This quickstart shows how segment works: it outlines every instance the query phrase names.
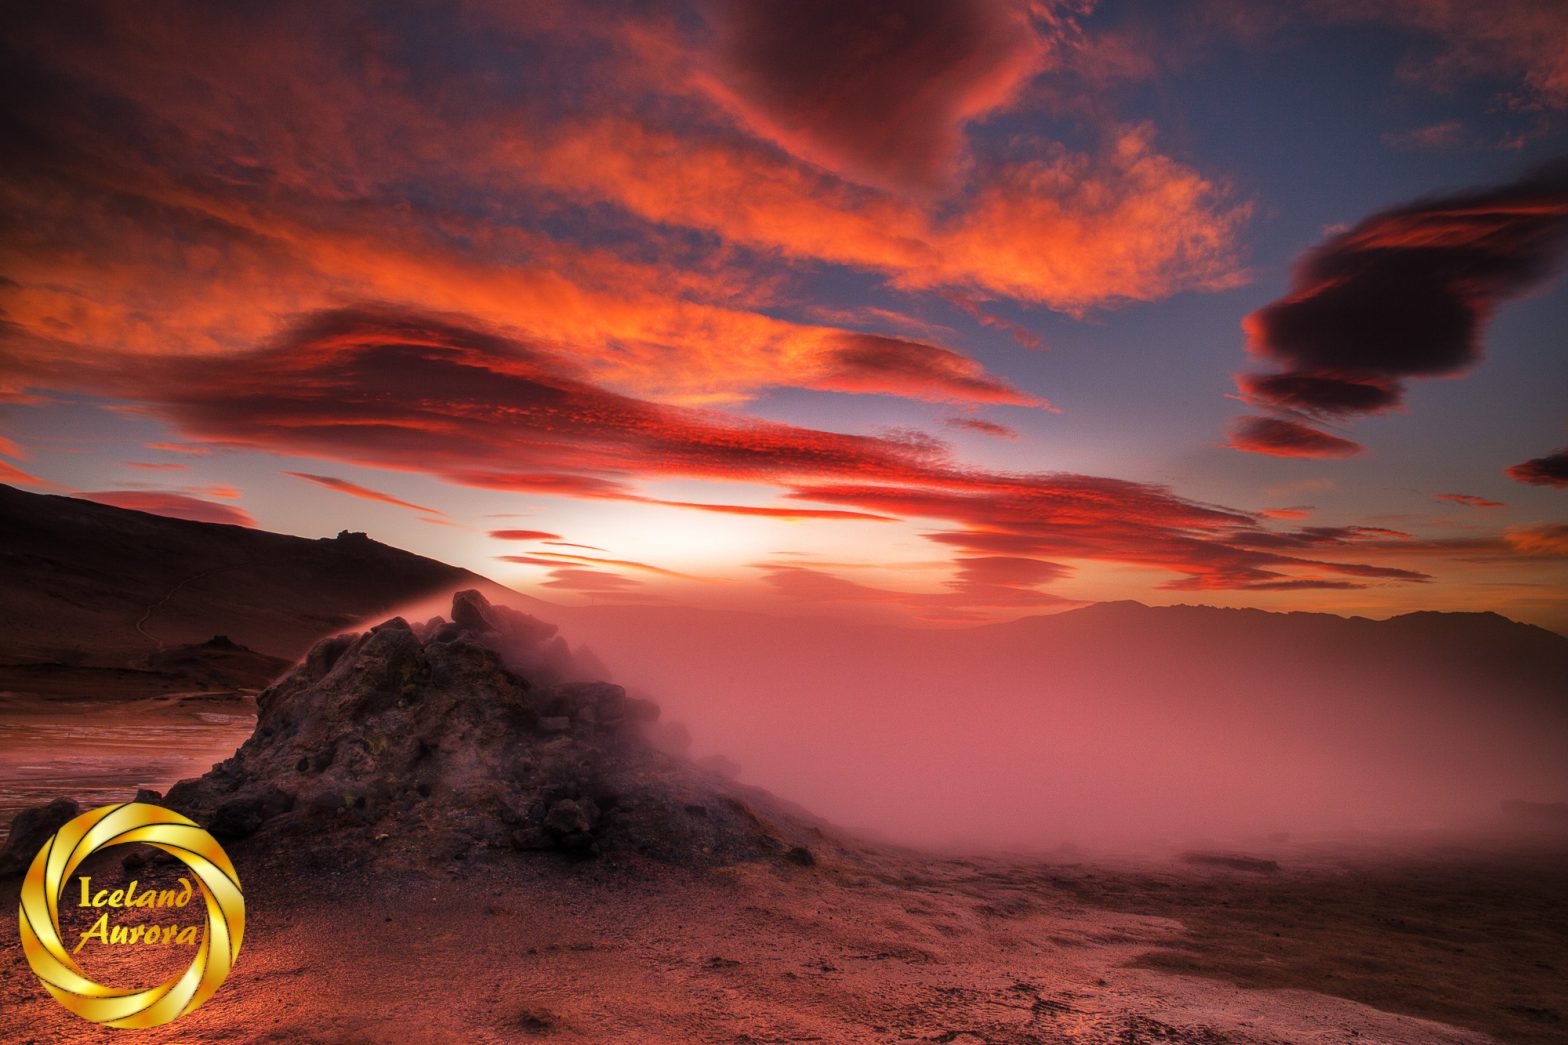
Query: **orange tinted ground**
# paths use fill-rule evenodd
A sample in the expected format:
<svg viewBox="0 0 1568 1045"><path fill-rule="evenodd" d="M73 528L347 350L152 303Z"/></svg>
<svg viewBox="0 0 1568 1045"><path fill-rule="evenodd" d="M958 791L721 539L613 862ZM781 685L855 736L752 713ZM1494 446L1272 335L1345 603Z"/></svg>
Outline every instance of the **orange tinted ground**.
<svg viewBox="0 0 1568 1045"><path fill-rule="evenodd" d="M170 1028L136 1035L138 1041L583 1041L1344 1042L1474 1042L1483 1035L1300 989L1318 987L1391 1008L1422 1009L1421 991L1442 1001L1452 1020L1504 1031L1538 1022L1504 1010L1522 999L1545 1010L1557 1006L1545 970L1521 970L1524 957L1561 960L1563 897L1543 868L1449 866L1442 874L1407 868L1382 877L1327 864L1266 877L1221 869L1148 864L1119 870L1081 865L924 859L886 851L860 858L826 851L820 866L756 865L703 873L642 865L566 864L543 858L476 863L458 870L307 873L263 868L242 853L250 922L239 967L210 1004ZM4 988L0 1040L38 1042L127 1040L125 1034L91 1029L47 999L30 976L7 919L0 941ZM1243 989L1216 977L1226 974L1270 989ZM1172 964L1211 975L1176 975ZM15 902L10 882L0 902Z"/></svg>

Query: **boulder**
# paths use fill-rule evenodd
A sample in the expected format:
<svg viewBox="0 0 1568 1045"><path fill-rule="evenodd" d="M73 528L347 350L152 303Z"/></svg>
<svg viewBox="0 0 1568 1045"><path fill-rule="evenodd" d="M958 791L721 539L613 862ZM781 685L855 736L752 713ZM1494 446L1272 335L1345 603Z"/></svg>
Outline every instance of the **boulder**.
<svg viewBox="0 0 1568 1045"><path fill-rule="evenodd" d="M71 798L57 798L44 805L24 810L13 819L5 846L0 852L0 878L23 874L51 836L81 812L79 804Z"/></svg>
<svg viewBox="0 0 1568 1045"><path fill-rule="evenodd" d="M493 607L487 598L477 590L470 589L457 592L454 596L451 613L451 621L459 627L478 632L495 631Z"/></svg>

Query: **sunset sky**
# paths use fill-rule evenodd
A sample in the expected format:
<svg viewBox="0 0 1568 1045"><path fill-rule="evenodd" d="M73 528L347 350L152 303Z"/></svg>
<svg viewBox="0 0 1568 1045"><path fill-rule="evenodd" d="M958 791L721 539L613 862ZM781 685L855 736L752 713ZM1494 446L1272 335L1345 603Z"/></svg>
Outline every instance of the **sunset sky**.
<svg viewBox="0 0 1568 1045"><path fill-rule="evenodd" d="M1363 613L1487 609L1568 631L1568 10L1559 0L1298 0L1284 3L818 2L531 4L479 0L448 4L39 4L7 21L0 186L0 482L150 511L318 537L354 529L555 601L661 602L938 624L1005 619L1109 599Z"/></svg>

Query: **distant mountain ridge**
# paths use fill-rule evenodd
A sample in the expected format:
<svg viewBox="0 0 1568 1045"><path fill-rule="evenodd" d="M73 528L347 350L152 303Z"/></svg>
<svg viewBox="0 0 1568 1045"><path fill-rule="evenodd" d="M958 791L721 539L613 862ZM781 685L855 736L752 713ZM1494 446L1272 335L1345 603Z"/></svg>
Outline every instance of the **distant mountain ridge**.
<svg viewBox="0 0 1568 1045"><path fill-rule="evenodd" d="M233 644L285 662L299 657L317 638L417 598L487 581L465 570L381 544L359 533L314 540L240 527L174 519L67 497L35 494L0 486L0 664L119 668L176 648L234 656L234 651L203 645L215 636L226 636Z"/></svg>
<svg viewBox="0 0 1568 1045"><path fill-rule="evenodd" d="M1436 823L1496 814L1500 800L1560 802L1568 791L1568 637L1488 613L1412 613L1384 620L1316 613L1110 603L1004 623L944 630L663 605L558 605L518 594L472 573L351 534L316 540L186 521L0 487L0 694L116 697L263 685L318 638L471 587L558 626L572 643L592 646L612 681L657 698L673 721L693 725L692 755L734 761L744 779L883 835L1004 844L1168 831L1192 837L1208 827L1303 830L1332 823Z"/></svg>

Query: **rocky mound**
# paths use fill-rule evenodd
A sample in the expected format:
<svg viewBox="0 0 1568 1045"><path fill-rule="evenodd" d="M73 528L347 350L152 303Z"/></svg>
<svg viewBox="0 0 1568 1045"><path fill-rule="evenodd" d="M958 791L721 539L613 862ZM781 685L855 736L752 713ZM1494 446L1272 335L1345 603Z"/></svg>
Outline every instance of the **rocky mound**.
<svg viewBox="0 0 1568 1045"><path fill-rule="evenodd" d="M576 854L633 853L682 864L711 864L778 856L805 863L812 857L800 844L815 833L763 792L745 789L653 746L648 735L660 709L651 702L629 698L619 685L579 680L586 661L572 654L551 624L490 602L471 589L454 596L451 617L413 625L397 617L360 634L337 635L317 643L298 667L259 695L257 730L235 755L202 777L174 785L163 804L187 813L227 843L250 838L294 839L316 850L410 852L447 860L490 850L556 850Z"/></svg>

